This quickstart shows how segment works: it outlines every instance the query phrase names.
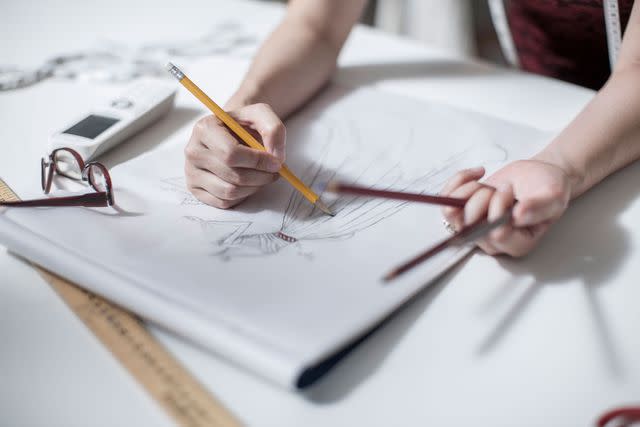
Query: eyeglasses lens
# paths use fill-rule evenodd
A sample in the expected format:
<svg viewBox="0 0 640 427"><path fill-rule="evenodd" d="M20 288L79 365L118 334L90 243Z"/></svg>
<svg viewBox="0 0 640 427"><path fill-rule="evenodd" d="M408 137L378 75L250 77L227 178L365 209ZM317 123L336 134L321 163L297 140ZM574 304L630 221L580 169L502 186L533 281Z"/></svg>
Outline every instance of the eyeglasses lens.
<svg viewBox="0 0 640 427"><path fill-rule="evenodd" d="M107 185L107 181L101 168L92 165L89 170L90 176L90 181L94 188L98 191L104 192L108 191Z"/></svg>
<svg viewBox="0 0 640 427"><path fill-rule="evenodd" d="M82 172L81 167L76 158L72 154L64 150L60 150L55 153L54 160L56 171L60 174L72 179L79 180L82 178Z"/></svg>

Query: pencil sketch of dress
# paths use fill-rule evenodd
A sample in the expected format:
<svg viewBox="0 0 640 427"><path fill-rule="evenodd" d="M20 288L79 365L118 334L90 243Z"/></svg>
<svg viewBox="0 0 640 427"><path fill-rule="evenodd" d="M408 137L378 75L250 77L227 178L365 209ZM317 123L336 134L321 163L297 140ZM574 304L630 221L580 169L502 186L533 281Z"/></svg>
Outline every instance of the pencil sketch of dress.
<svg viewBox="0 0 640 427"><path fill-rule="evenodd" d="M472 166L498 164L506 160L507 152L500 144L490 141L474 144L475 135L465 135L457 141L446 141L459 151L445 159L426 159L411 157L412 152L425 152L416 145L426 143L416 136L430 134L425 130L443 126L436 119L416 121L416 117L408 118L401 114L385 111L377 116L375 112L368 111L360 117L347 119L331 116L307 118L306 123L315 123L295 133L289 140L305 141L307 153L314 153L314 160L294 155L287 162L299 171L302 164L308 166L298 176L318 193L322 193L322 186L334 179L363 186L423 193L437 193L445 182L458 170ZM252 219L232 221L209 218L191 210L183 218L199 225L215 256L225 260L243 257L275 255L291 249L308 258L312 257L313 242L348 239L396 214L406 206L407 202L345 196L330 199L324 194L323 199L336 215L332 217L325 215L313 206L297 191L287 188L291 194L281 207L282 212L281 220L267 231L257 226ZM186 189L183 176L163 179L160 187L177 196L179 203L186 208L196 208L203 205ZM394 130L393 135L396 139L377 152L367 145L368 140L379 139L380 122Z"/></svg>
<svg viewBox="0 0 640 427"><path fill-rule="evenodd" d="M336 215L332 217L325 215L311 204L298 192L292 190L279 227L270 232L251 233L251 221L230 221L208 220L195 216L186 216L187 220L198 222L214 247L214 255L226 260L238 257L273 255L288 247L294 247L300 255L311 258L313 254L303 243L319 240L335 240L351 238L360 231L376 225L400 211L409 202L345 196L341 196L328 205ZM402 179L400 168L396 165L385 171L376 182L368 182L371 187L424 193L437 191L450 176L451 170L456 170L458 165L467 165L466 159L473 158L477 160L479 154L473 150L452 157L440 167L432 169L421 176L408 182ZM314 176L302 178L313 186L328 182L335 173L324 169L317 164L311 171ZM504 150L496 144L488 150L484 147L483 158L490 161L503 161L505 154ZM350 183L362 184L357 178Z"/></svg>

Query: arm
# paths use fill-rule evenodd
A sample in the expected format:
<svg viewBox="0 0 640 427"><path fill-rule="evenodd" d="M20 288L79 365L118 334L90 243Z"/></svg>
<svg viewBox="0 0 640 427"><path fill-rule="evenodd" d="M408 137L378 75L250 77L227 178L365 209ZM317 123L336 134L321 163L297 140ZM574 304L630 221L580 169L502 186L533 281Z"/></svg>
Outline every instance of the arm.
<svg viewBox="0 0 640 427"><path fill-rule="evenodd" d="M197 122L185 150L185 174L187 187L202 202L218 208L229 208L241 202L278 177L277 173L285 160L285 147L286 131L280 117L285 117L298 108L326 84L335 68L338 55L352 27L358 19L367 0L291 0L285 18L260 49L240 87L224 108L242 124L256 133L265 147L267 152L252 149L241 144L229 130L214 116L207 116Z"/></svg>
<svg viewBox="0 0 640 427"><path fill-rule="evenodd" d="M487 178L486 182L498 190L483 187L478 181L484 174L483 169L462 171L445 186L442 193L456 197L469 198L464 209L444 209L444 215L457 229L485 217L491 220L496 219L518 202L513 211L513 223L496 230L477 244L490 255L504 253L514 256L521 256L529 252L557 219L565 212L569 202L594 186L607 176L640 158L640 5L636 1L628 24L617 65L608 82L564 130L546 147L530 159L511 163Z"/></svg>
<svg viewBox="0 0 640 427"><path fill-rule="evenodd" d="M367 0L292 0L284 19L260 49L241 85L227 105L231 109L259 102L269 104L279 117L285 118L304 103L327 83L335 68L338 55L347 37L363 10Z"/></svg>
<svg viewBox="0 0 640 427"><path fill-rule="evenodd" d="M634 161L640 157L640 5L634 4L621 49L619 59L611 76L607 83L586 107L564 130L555 140L534 158L556 165L565 170L570 178L571 190L571 197L575 198L595 185L607 176Z"/></svg>

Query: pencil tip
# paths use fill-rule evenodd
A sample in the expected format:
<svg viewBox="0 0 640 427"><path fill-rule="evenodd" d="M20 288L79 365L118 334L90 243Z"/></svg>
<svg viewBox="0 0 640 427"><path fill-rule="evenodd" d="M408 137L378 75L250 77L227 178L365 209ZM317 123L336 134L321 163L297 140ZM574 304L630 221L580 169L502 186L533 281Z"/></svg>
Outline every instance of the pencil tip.
<svg viewBox="0 0 640 427"><path fill-rule="evenodd" d="M335 216L335 213L333 213L319 198L317 201L316 199L315 206L317 207L322 211L328 215L333 216L331 217Z"/></svg>
<svg viewBox="0 0 640 427"><path fill-rule="evenodd" d="M395 270L388 273L383 277L383 281L386 283L384 284L388 283L397 277L397 270L396 272Z"/></svg>

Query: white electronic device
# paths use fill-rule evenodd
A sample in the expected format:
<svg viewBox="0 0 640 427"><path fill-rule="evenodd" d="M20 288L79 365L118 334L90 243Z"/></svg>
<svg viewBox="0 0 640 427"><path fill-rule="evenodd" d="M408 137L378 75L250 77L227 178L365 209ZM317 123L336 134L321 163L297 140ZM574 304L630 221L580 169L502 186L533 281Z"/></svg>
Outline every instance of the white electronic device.
<svg viewBox="0 0 640 427"><path fill-rule="evenodd" d="M119 96L89 111L50 137L49 144L51 150L62 147L74 148L85 160L89 160L112 148L156 121L168 112L172 107L176 91L175 86L158 80L142 80L134 83Z"/></svg>

